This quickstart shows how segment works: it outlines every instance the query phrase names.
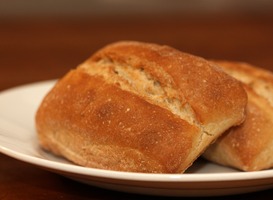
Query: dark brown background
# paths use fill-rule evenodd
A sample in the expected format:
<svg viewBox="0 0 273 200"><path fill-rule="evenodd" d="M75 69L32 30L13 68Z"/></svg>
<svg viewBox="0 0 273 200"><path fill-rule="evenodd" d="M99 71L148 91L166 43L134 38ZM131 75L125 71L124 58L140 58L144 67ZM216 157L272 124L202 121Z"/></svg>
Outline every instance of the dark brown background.
<svg viewBox="0 0 273 200"><path fill-rule="evenodd" d="M138 17L135 16L130 18L118 17L98 17L78 19L44 19L4 20L0 21L0 90L20 84L47 79L57 78L61 76L70 69L75 67L86 59L95 51L99 48L108 43L120 40L135 40L160 43L170 45L183 51L210 59L223 59L243 61L269 69L273 66L273 61L272 57L273 49L273 15L250 15L232 15L228 16L219 14L208 16L188 16L178 15L174 16Z"/></svg>
<svg viewBox="0 0 273 200"><path fill-rule="evenodd" d="M107 15L83 16L76 17L70 16L61 17L51 16L4 17L0 15L0 91L17 85L50 79L55 79L60 77L83 61L99 48L108 43L120 40L136 40L170 45L183 51L211 59L222 59L244 61L273 71L273 15L268 12L250 12L192 14L180 12L151 15ZM50 172L45 171L29 164L24 163L0 154L0 200L17 199L141 199L150 199L150 196L141 196L109 191L81 184ZM273 189L255 193L225 197L217 197L208 199L273 199Z"/></svg>

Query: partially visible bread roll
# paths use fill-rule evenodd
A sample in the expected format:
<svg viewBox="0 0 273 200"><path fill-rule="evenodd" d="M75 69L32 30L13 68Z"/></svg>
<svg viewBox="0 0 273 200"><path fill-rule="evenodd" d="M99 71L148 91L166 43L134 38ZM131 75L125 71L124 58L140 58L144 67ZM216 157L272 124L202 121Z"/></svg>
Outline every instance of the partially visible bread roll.
<svg viewBox="0 0 273 200"><path fill-rule="evenodd" d="M218 61L217 64L223 68L226 72L239 80L243 82L248 95L248 99L247 114L245 122L241 125L235 128L229 130L211 146L208 149L204 154L204 157L220 164L234 167L244 171L253 171L265 169L273 167L273 98L273 74L270 72L250 65L245 63Z"/></svg>
<svg viewBox="0 0 273 200"><path fill-rule="evenodd" d="M64 157L82 166L112 170L151 173L183 173L207 147L226 130L232 126L242 123L245 117L245 109L247 101L247 96L240 82L225 73L202 58L183 53L170 47L153 44L126 41L112 44L100 50L76 69L71 71L60 80L44 99L37 112L36 121L38 136L42 148Z"/></svg>

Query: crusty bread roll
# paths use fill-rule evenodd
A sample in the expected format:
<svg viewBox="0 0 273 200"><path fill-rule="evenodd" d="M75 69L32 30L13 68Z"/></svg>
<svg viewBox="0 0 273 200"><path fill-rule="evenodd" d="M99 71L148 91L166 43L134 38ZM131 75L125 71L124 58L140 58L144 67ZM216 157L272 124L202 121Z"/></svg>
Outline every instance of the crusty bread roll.
<svg viewBox="0 0 273 200"><path fill-rule="evenodd" d="M226 72L239 80L243 82L248 95L247 117L244 123L238 127L232 128L220 137L214 144L210 146L204 154L204 157L212 161L225 165L234 167L244 171L253 171L265 169L273 167L273 134L272 130L273 126L273 74L267 71L250 65L245 63L220 61L216 63L223 68Z"/></svg>
<svg viewBox="0 0 273 200"><path fill-rule="evenodd" d="M214 140L230 127L242 123L245 117L245 108L247 101L247 96L240 82L225 73L202 58L186 54L167 46L136 42L125 41L109 45L100 50L76 69L71 71L60 80L44 99L37 112L36 121L38 136L40 143L43 148L83 166L112 170L151 173L183 173L205 149Z"/></svg>

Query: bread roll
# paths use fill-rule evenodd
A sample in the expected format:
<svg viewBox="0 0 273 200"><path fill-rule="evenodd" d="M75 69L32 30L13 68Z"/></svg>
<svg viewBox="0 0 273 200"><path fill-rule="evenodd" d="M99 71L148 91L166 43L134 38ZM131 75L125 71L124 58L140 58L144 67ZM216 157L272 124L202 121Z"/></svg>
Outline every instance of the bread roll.
<svg viewBox="0 0 273 200"><path fill-rule="evenodd" d="M269 168L273 166L273 134L272 130L273 124L273 77L272 73L258 68L245 63L219 61L217 64L223 68L226 72L243 82L248 95L247 117L244 123L238 127L229 129L216 143L209 147L207 151L204 153L204 157L220 164L234 167L244 171L255 171Z"/></svg>
<svg viewBox="0 0 273 200"><path fill-rule="evenodd" d="M97 52L74 70L72 70L61 79L57 83L44 99L37 112L36 123L39 141L42 148L64 157L82 166L112 170L151 173L183 173L205 149L213 141L231 126L240 124L244 120L247 97L241 83L228 75L202 58L183 53L170 47L138 42L125 41L108 45Z"/></svg>

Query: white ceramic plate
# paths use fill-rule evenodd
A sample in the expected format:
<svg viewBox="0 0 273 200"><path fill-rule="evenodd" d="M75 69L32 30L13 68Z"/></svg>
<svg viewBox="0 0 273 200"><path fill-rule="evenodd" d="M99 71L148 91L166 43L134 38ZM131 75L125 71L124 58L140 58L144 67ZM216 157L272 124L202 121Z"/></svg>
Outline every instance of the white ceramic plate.
<svg viewBox="0 0 273 200"><path fill-rule="evenodd" d="M75 165L62 158L56 157L40 149L38 143L36 136L34 122L34 118L36 110L45 94L53 85L56 81L48 81L21 86L7 90L0 93L0 152L22 161L27 162L84 183L104 188L113 190L143 194L175 196L207 196L224 195L244 193L262 190L264 189L273 188L273 170L267 170L256 172L241 172L228 168L219 166L199 159L185 174L153 174L131 173L87 168Z"/></svg>

